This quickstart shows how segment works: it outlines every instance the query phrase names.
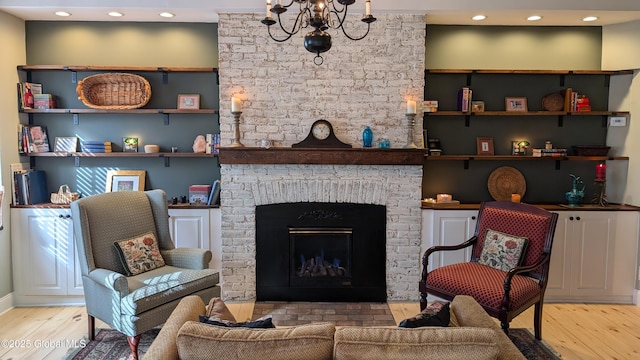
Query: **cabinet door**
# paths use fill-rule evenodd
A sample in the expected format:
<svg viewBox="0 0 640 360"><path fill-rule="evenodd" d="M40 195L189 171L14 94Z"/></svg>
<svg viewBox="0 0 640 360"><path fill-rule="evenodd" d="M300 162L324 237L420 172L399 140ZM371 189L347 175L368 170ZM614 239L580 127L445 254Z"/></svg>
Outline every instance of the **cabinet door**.
<svg viewBox="0 0 640 360"><path fill-rule="evenodd" d="M562 299L568 297L570 293L571 271L571 259L573 231L573 219L575 219L573 212L569 211L559 211L558 221L556 227L552 247L548 282L545 294L545 299Z"/></svg>
<svg viewBox="0 0 640 360"><path fill-rule="evenodd" d="M210 236L209 232L210 226L209 209L169 209L169 221L171 237L176 247L210 249Z"/></svg>
<svg viewBox="0 0 640 360"><path fill-rule="evenodd" d="M574 219L569 221L573 223L573 240L571 266L571 295L585 298L611 295L613 271L613 248L615 233L615 226L616 212L596 211L578 211L574 213Z"/></svg>
<svg viewBox="0 0 640 360"><path fill-rule="evenodd" d="M67 295L67 266L73 263L73 258L69 258L69 248L72 248L72 236L69 232L68 222L64 221L64 216L68 214L68 210L60 209L21 209L20 214L20 234L19 241L13 244L20 247L20 263L15 268L19 273L15 275L21 282L22 295Z"/></svg>
<svg viewBox="0 0 640 360"><path fill-rule="evenodd" d="M434 223L433 241L435 246L442 245L457 245L469 239L473 234L475 230L478 210L436 210L434 213ZM467 248L453 251L442 251L434 253L429 261L433 268L451 264L469 261L471 254L471 246Z"/></svg>
<svg viewBox="0 0 640 360"><path fill-rule="evenodd" d="M80 263L78 258L77 245L73 232L73 225L72 220L69 213L69 216L65 215L63 222L65 222L68 228L69 242L73 244L73 246L69 247L69 251L68 258L74 261L67 266L67 293L70 295L84 295Z"/></svg>

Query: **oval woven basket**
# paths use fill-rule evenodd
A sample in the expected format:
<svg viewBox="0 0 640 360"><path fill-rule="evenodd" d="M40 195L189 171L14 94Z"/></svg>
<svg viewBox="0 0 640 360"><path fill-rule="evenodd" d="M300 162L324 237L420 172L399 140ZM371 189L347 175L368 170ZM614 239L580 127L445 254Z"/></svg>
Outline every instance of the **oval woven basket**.
<svg viewBox="0 0 640 360"><path fill-rule="evenodd" d="M79 81L76 90L79 100L88 107L96 109L121 110L141 108L149 102L151 95L151 88L149 82L143 77L138 75L126 73L104 73L89 76Z"/></svg>

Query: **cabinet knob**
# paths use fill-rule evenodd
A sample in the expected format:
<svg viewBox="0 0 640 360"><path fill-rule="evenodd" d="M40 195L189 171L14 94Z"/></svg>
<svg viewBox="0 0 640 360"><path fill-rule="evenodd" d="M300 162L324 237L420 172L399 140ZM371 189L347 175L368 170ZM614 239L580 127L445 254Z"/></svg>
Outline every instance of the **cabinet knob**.
<svg viewBox="0 0 640 360"><path fill-rule="evenodd" d="M476 216L472 216L471 218L472 220L476 220Z"/></svg>
<svg viewBox="0 0 640 360"><path fill-rule="evenodd" d="M574 219L573 215L572 217L571 215L569 218L570 221L573 221Z"/></svg>
<svg viewBox="0 0 640 360"><path fill-rule="evenodd" d="M577 222L578 221L582 219L578 216L579 217L576 217Z"/></svg>
<svg viewBox="0 0 640 360"><path fill-rule="evenodd" d="M62 218L60 219L64 218L64 215L60 214L59 217L60 218Z"/></svg>

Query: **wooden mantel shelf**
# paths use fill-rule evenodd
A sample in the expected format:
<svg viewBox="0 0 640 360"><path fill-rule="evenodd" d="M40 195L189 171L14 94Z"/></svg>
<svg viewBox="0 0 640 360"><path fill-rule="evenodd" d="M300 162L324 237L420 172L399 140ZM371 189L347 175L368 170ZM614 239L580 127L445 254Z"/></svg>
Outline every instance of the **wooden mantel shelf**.
<svg viewBox="0 0 640 360"><path fill-rule="evenodd" d="M221 147L219 154L220 164L321 164L326 165L330 164L337 165L423 165L424 157L424 149L410 149L350 148L298 148L276 147L267 149L256 147Z"/></svg>

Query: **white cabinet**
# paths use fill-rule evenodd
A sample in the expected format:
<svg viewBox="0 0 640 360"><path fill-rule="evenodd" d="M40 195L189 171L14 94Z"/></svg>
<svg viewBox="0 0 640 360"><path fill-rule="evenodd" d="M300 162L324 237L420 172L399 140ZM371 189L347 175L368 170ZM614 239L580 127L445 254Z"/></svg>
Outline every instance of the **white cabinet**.
<svg viewBox="0 0 640 360"><path fill-rule="evenodd" d="M423 231L422 235L423 239L421 249L421 257L428 248L432 246L451 245L457 245L469 239L474 233L477 221L478 210L423 210ZM444 251L433 253L429 259L429 270L445 265L469 261L471 254L471 246L467 248L453 251Z"/></svg>
<svg viewBox="0 0 640 360"><path fill-rule="evenodd" d="M169 221L171 237L176 247L189 248L198 248L211 250L213 255L212 260L209 265L210 268L220 270L221 268L221 232L220 209L198 209L188 208L186 209L169 209Z"/></svg>
<svg viewBox="0 0 640 360"><path fill-rule="evenodd" d="M73 228L69 209L28 208L30 209L11 209L12 235L12 255L16 301L17 305L75 303L80 304L84 303L81 273L74 242Z"/></svg>
<svg viewBox="0 0 640 360"><path fill-rule="evenodd" d="M544 300L555 301L606 302L632 303L635 284L635 274L638 239L638 213L634 211L559 211L559 218L554 238L550 268L549 280Z"/></svg>

